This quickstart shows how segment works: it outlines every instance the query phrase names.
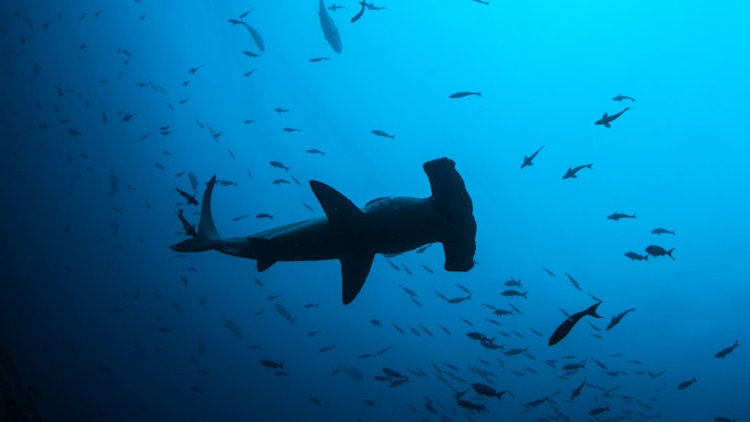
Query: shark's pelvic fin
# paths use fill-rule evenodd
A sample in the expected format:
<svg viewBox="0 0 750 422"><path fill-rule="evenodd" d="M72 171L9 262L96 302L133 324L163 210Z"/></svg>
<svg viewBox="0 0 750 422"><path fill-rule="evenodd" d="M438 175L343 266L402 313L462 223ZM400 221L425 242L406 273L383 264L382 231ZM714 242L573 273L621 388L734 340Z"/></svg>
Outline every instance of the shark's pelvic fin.
<svg viewBox="0 0 750 422"><path fill-rule="evenodd" d="M271 249L270 245L272 242L271 240L258 237L252 237L248 238L251 250L253 250L257 257L256 260L257 271L262 272L271 267L276 261L268 255Z"/></svg>
<svg viewBox="0 0 750 422"><path fill-rule="evenodd" d="M349 255L340 258L342 278L342 299L344 306L353 301L363 287L370 270L374 258L373 254L364 254L360 255Z"/></svg>
<svg viewBox="0 0 750 422"><path fill-rule="evenodd" d="M310 185L315 195L324 211L331 226L333 226L350 223L353 218L355 218L363 213L358 207L342 194L326 184L316 181L310 181Z"/></svg>

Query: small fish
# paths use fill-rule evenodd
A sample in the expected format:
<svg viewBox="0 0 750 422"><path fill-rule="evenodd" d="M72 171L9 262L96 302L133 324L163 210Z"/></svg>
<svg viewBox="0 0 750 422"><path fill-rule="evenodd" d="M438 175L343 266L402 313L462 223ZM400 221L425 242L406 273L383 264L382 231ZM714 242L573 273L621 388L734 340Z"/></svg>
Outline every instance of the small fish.
<svg viewBox="0 0 750 422"><path fill-rule="evenodd" d="M542 268L546 273L552 277L556 277L556 275L550 270L545 267L542 267Z"/></svg>
<svg viewBox="0 0 750 422"><path fill-rule="evenodd" d="M315 57L317 58L313 58L309 59L309 61L314 63L316 62L320 62L330 60L332 59L328 57Z"/></svg>
<svg viewBox="0 0 750 422"><path fill-rule="evenodd" d="M195 75L195 73L203 67L203 65L202 65L195 67L191 67L188 71L189 74Z"/></svg>
<svg viewBox="0 0 750 422"><path fill-rule="evenodd" d="M310 149L306 150L306 153L311 154L317 154L323 156L325 156L325 153L320 150L316 149Z"/></svg>
<svg viewBox="0 0 750 422"><path fill-rule="evenodd" d="M587 413L591 416L596 416L601 414L610 410L610 407L608 406L604 407L598 407L591 410Z"/></svg>
<svg viewBox="0 0 750 422"><path fill-rule="evenodd" d="M648 254L654 257L665 256L669 256L672 260L676 259L672 256L672 252L676 249L674 248L668 250L656 245L649 245L645 250Z"/></svg>
<svg viewBox="0 0 750 422"><path fill-rule="evenodd" d="M279 114L290 112L292 110L281 108L282 107L279 107L272 109Z"/></svg>
<svg viewBox="0 0 750 422"><path fill-rule="evenodd" d="M577 290L582 291L582 289L580 285L569 273L565 272L565 276L566 275L570 282Z"/></svg>
<svg viewBox="0 0 750 422"><path fill-rule="evenodd" d="M545 146L546 145L542 145L539 149L534 152L531 156L525 156L522 164L520 168L522 169L527 166L532 166L534 158L538 155Z"/></svg>
<svg viewBox="0 0 750 422"><path fill-rule="evenodd" d="M382 137L389 138L393 140L395 140L395 135L391 135L381 130L375 129L370 132L377 136Z"/></svg>
<svg viewBox="0 0 750 422"><path fill-rule="evenodd" d="M675 235L675 231L671 231L663 228L656 228L651 231L652 234L662 235L660 234L668 234Z"/></svg>
<svg viewBox="0 0 750 422"><path fill-rule="evenodd" d="M610 322L606 328L606 330L609 330L618 324L622 319L627 314L636 310L635 308L631 308L613 317L612 318Z"/></svg>
<svg viewBox="0 0 750 422"><path fill-rule="evenodd" d="M359 12L349 20L351 21L349 22L353 23L360 19L362 17L365 10L366 3L364 0L359 2L360 6L361 4L361 8Z"/></svg>
<svg viewBox="0 0 750 422"><path fill-rule="evenodd" d="M738 341L737 339L734 344L732 346L725 348L718 352L715 356L717 358L724 358L732 352L739 346Z"/></svg>
<svg viewBox="0 0 750 422"><path fill-rule="evenodd" d="M677 389L679 390L683 390L689 387L697 381L698 380L694 377L690 380L684 381L678 384Z"/></svg>
<svg viewBox="0 0 750 422"><path fill-rule="evenodd" d="M301 132L302 130L302 129L286 127L284 128L282 128L282 130L288 133Z"/></svg>
<svg viewBox="0 0 750 422"><path fill-rule="evenodd" d="M258 362L262 365L267 368L276 369L284 369L284 361L278 362L276 362L272 360L267 359L263 359Z"/></svg>
<svg viewBox="0 0 750 422"><path fill-rule="evenodd" d="M418 249L417 249L416 253L419 254L420 254L424 253L427 249L433 245L431 242L430 244L429 244Z"/></svg>
<svg viewBox="0 0 750 422"><path fill-rule="evenodd" d="M242 215L234 217L231 220L235 222L246 218L250 215L246 214L244 215Z"/></svg>
<svg viewBox="0 0 750 422"><path fill-rule="evenodd" d="M282 163L278 161L270 161L269 164L270 165L275 168L284 169L287 173L290 169L290 167L286 166Z"/></svg>
<svg viewBox="0 0 750 422"><path fill-rule="evenodd" d="M328 7L328 9L335 12L336 10L341 9L346 7L344 7L339 5L333 4L332 5Z"/></svg>
<svg viewBox="0 0 750 422"><path fill-rule="evenodd" d="M449 95L449 98L454 99L456 99L474 95L475 96L480 96L481 98L481 92L477 91L477 92L464 91L460 91Z"/></svg>
<svg viewBox="0 0 750 422"><path fill-rule="evenodd" d="M188 201L188 205L199 205L199 203L195 196L178 188L176 188L177 192Z"/></svg>
<svg viewBox="0 0 750 422"><path fill-rule="evenodd" d="M577 172L585 168L587 168L592 169L593 163L592 163L584 165L578 166L574 168L569 168L566 172L562 179L575 178L577 178Z"/></svg>
<svg viewBox="0 0 750 422"><path fill-rule="evenodd" d="M622 213L614 213L610 215L605 218L612 220L617 221L624 218L635 219L636 215L635 214L631 215L626 214Z"/></svg>
<svg viewBox="0 0 750 422"><path fill-rule="evenodd" d="M629 251L624 254L624 255L632 260L635 260L639 261L648 260L648 255L641 255L635 252Z"/></svg>
<svg viewBox="0 0 750 422"><path fill-rule="evenodd" d="M552 346L558 343L569 334L571 330L580 319L587 315L597 318L601 318L596 311L601 302L595 304L583 311L575 313L567 318L555 331L549 340L548 345Z"/></svg>
<svg viewBox="0 0 750 422"><path fill-rule="evenodd" d="M520 296L524 298L527 298L527 292L520 292L516 290L510 289L506 290L501 293L504 296L511 297Z"/></svg>
<svg viewBox="0 0 750 422"><path fill-rule="evenodd" d="M260 213L256 215L257 220L258 219L262 219L264 218L272 220L273 218L273 216L267 213Z"/></svg>
<svg viewBox="0 0 750 422"><path fill-rule="evenodd" d="M294 324L296 320L292 316L289 312L283 305L279 303L275 303L274 306L277 312L285 319L292 324Z"/></svg>
<svg viewBox="0 0 750 422"><path fill-rule="evenodd" d="M619 94L613 98L612 99L613 101L617 101L630 100L631 102L635 102L636 101L635 99L631 97Z"/></svg>
<svg viewBox="0 0 750 422"><path fill-rule="evenodd" d="M324 353L331 350L335 349L335 345L329 345L331 346L326 346L319 349L318 348L318 353Z"/></svg>
<svg viewBox="0 0 750 422"><path fill-rule="evenodd" d="M252 58L256 58L261 56L260 55L251 51L245 50L242 52L247 56Z"/></svg>
<svg viewBox="0 0 750 422"><path fill-rule="evenodd" d="M291 183L287 180L283 179L276 179L271 183L278 186L284 184L289 184Z"/></svg>

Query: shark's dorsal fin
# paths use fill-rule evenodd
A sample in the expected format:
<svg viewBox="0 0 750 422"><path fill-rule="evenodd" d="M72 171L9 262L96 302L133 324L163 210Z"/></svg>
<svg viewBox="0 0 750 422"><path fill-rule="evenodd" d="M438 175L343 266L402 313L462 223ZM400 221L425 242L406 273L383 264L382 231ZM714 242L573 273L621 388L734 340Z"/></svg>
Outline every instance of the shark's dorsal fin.
<svg viewBox="0 0 750 422"><path fill-rule="evenodd" d="M325 213L330 225L336 225L345 224L353 218L362 214L361 210L347 198L342 194L326 184L316 181L310 181L310 185L314 193Z"/></svg>
<svg viewBox="0 0 750 422"><path fill-rule="evenodd" d="M344 306L353 301L363 287L370 270L374 258L374 254L361 254L357 255L348 255L340 258L342 278L342 299Z"/></svg>

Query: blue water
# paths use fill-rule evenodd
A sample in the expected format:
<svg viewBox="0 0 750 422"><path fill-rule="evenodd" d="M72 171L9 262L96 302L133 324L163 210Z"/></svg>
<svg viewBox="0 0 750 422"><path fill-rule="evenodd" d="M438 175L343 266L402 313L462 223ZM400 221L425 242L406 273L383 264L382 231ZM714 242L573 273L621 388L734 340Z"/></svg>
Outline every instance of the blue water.
<svg viewBox="0 0 750 422"><path fill-rule="evenodd" d="M557 2L381 1L353 24L357 1L340 1L347 8L329 12L340 32L342 51L337 55L323 37L316 1L198 2L7 1L0 6L0 148L4 223L0 232L0 338L24 382L40 391L35 403L45 420L180 421L566 420L627 420L712 421L715 416L748 420L748 265L748 151L748 6L743 2ZM324 214L306 183L313 178L333 186L358 205L386 195L425 197L431 192L421 164L437 157L453 158L472 198L477 226L476 266L467 273L445 273L441 246L388 258L377 256L363 290L351 305L342 306L339 262L278 263L259 274L254 262L211 252L178 255L168 247L187 238L175 213L181 207L192 224L198 223L198 208L187 206L174 187L192 192L188 171L198 177L198 199L212 174L237 186L216 186L212 210L221 236L242 236ZM599 298L601 319L585 317L561 343L548 347L548 338L566 316L595 304ZM469 391L461 398L487 407L481 414L460 407L455 396L475 383L489 384L512 393L499 400ZM654 244L674 249L674 256L632 262L622 254ZM509 357L465 336L471 331L485 334L507 350L528 347L527 353ZM244 27L227 22L252 8L244 20L263 34L263 54ZM385 366L410 377L400 387L376 380ZM501 296L510 277L521 279L528 299ZM592 122L630 107L608 130ZM263 358L285 363L282 376L258 363ZM485 304L524 312L497 318ZM567 168L590 163L575 179L561 179ZM466 296L458 284L471 290L471 299L453 305L440 298ZM610 318L635 307L613 330L604 330ZM585 368L566 376L563 365L586 359ZM544 145L531 167L519 169L522 159ZM362 382L334 370L348 366L362 374ZM741 345L723 360L713 356L736 341ZM457 91L481 91L482 97L448 98ZM276 311L278 302L295 318L293 325ZM607 220L615 212L637 215L635 219ZM489 382L472 371L471 366L492 372ZM611 101L618 93L636 98L635 103ZM372 135L373 128L395 135L395 140ZM694 377L698 381L682 391L676 385ZM580 396L570 401L571 392L586 380ZM610 410L594 418L591 409L608 406ZM566 271L581 284L581 292L566 279ZM651 235L657 226L677 234ZM551 400L534 407L524 405L548 396ZM417 292L418 307L402 288ZM268 164L283 161L289 174ZM358 358L389 347L379 357ZM224 324L236 323L240 337ZM315 147L326 156L305 153Z"/></svg>

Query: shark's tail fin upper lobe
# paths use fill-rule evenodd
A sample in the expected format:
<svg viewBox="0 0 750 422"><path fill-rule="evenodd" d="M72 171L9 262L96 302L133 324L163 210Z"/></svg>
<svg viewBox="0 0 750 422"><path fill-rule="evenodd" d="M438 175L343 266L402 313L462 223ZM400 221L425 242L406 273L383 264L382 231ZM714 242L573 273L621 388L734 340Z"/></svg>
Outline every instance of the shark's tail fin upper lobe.
<svg viewBox="0 0 750 422"><path fill-rule="evenodd" d="M178 252L200 252L215 249L216 243L220 238L214 223L211 210L211 202L212 194L216 181L215 174L206 184L206 189L203 195L203 201L201 205L201 214L196 237L186 240L171 246L170 248Z"/></svg>

